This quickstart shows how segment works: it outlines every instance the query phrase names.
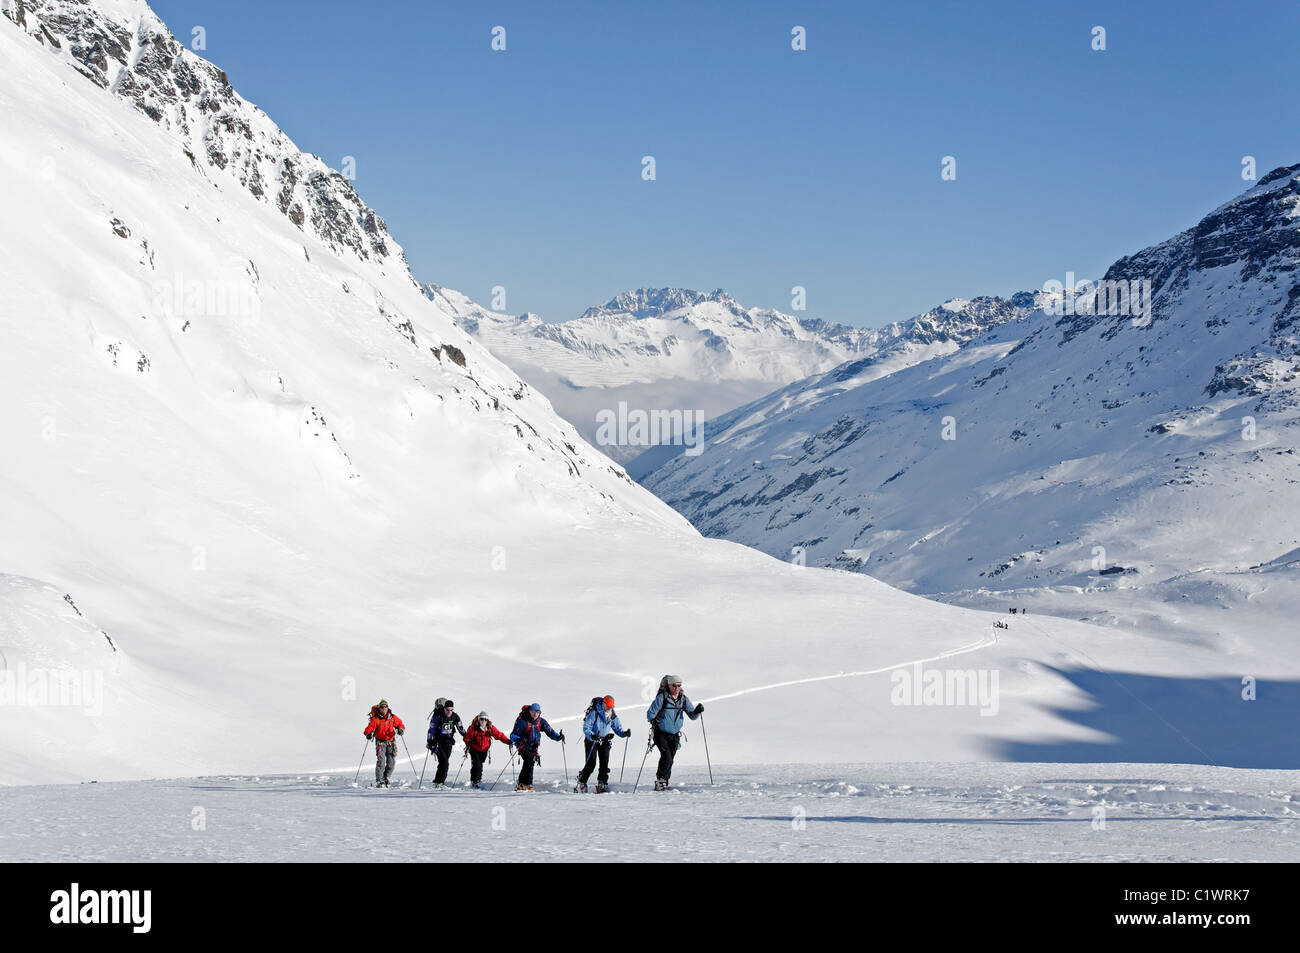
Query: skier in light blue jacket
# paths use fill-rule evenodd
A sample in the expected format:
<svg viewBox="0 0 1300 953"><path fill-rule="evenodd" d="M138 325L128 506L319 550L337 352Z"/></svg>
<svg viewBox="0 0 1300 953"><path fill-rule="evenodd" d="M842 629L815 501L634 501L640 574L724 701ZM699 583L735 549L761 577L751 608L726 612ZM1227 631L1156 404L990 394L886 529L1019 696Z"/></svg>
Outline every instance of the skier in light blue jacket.
<svg viewBox="0 0 1300 953"><path fill-rule="evenodd" d="M660 754L656 775L655 791L668 790L674 758L680 743L680 732L684 724L684 716L697 720L704 710L702 704L693 705L682 690L682 681L679 676L667 675L661 681L659 691L647 711L647 719L652 727L652 739Z"/></svg>
<svg viewBox="0 0 1300 953"><path fill-rule="evenodd" d="M593 698L584 718L583 729L586 760L584 768L579 772L575 791L581 793L587 792L587 784L598 760L600 769L597 778L596 793L608 792L609 762L612 739L616 736L625 738L631 736L631 731L623 728L615 711L615 698L608 696Z"/></svg>

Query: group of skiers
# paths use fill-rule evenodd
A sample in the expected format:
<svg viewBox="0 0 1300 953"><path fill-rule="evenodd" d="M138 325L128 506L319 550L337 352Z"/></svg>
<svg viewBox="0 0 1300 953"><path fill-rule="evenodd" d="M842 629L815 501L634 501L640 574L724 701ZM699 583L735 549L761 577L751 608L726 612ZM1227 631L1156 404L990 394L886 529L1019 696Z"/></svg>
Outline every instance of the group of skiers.
<svg viewBox="0 0 1300 953"><path fill-rule="evenodd" d="M542 735L562 743L566 742L564 731L556 732L542 715L540 703L522 706L509 736L497 729L485 710L478 713L466 729L451 699L438 698L430 717L426 748L437 764L433 785L444 788L457 735L462 739L470 764L470 784L479 789L493 739L508 746L510 752L521 760L515 791L533 791L533 768L541 763L540 752ZM684 693L680 676L665 676L645 715L651 727L651 743L660 752L654 790L667 790L685 718L698 719L704 710L702 704L692 704ZM596 794L609 790L609 758L614 737L630 738L632 731L623 727L615 710L615 698L609 695L594 697L583 719L585 765L578 773L575 791L585 793L592 774L597 773ZM375 786L388 788L397 757L396 739L405 733L405 725L383 698L371 710L364 737L376 743Z"/></svg>

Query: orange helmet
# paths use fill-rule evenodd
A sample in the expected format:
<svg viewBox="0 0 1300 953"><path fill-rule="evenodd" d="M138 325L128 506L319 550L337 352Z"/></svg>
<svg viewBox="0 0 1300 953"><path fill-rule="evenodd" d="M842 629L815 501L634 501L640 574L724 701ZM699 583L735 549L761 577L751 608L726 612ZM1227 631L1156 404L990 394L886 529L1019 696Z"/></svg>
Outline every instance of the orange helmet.
<svg viewBox="0 0 1300 953"><path fill-rule="evenodd" d="M614 696L606 695L603 700L606 708L611 709L615 708L615 701Z"/></svg>

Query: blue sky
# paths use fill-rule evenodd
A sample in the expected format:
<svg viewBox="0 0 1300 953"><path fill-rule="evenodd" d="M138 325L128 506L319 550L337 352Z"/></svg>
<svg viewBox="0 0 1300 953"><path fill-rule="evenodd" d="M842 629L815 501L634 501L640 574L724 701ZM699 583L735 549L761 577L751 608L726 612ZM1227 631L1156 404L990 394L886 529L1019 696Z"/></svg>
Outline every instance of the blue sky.
<svg viewBox="0 0 1300 953"><path fill-rule="evenodd" d="M562 321L635 286L724 287L744 304L791 310L791 287L806 287L808 316L871 326L910 316L951 297L1012 293L1074 274L1095 279L1118 257L1165 239L1242 190L1241 157L1255 156L1259 173L1300 161L1300 129L1295 122L1300 3L986 3L426 2L373 3L156 0L151 5L184 43L196 24L206 29L206 57L227 70L236 89L268 112L296 142L336 167L355 156L356 186L405 248L415 275L487 301L495 284L507 288L506 309ZM807 29L807 51L790 50L794 25ZM956 181L940 180L941 158L956 157ZM491 51L491 29L506 27L506 52ZM657 180L641 179L643 155L656 157ZM1095 25L1106 27L1106 51L1090 49Z"/></svg>

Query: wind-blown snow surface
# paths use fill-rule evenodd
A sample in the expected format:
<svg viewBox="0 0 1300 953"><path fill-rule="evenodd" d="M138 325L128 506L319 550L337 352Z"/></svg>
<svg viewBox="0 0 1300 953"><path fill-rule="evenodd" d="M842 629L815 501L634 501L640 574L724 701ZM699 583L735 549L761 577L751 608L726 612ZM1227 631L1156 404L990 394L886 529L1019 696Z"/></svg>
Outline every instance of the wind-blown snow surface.
<svg viewBox="0 0 1300 953"><path fill-rule="evenodd" d="M612 692L634 726L647 689L667 670L683 674L692 698L708 701L709 739L734 762L1015 757L1011 744L1075 744L1102 761L1139 749L1151 760L1282 765L1290 755L1241 735L1268 707L1243 707L1218 654L1059 620L995 630L995 615L931 603L856 574L797 569L735 544L706 540L589 446L534 392L426 299L391 244L385 256L339 239L349 229L302 222L255 193L229 163L197 163L184 151L191 135L152 118L147 104L100 86L34 35L30 8L26 30L0 18L0 179L8 190L0 209L0 318L6 347L0 350L0 526L1 782L28 782L307 770L355 759L366 709L383 694L409 723L417 751L424 713L439 694L507 725L520 705L537 700L567 728L592 694ZM891 697L893 669L917 661L1001 674L995 705L897 705ZM1159 713L1106 685L1080 685L1092 670L1163 673ZM146 7L121 0L110 7L128 37L150 29ZM1097 706L1102 727L1076 716Z"/></svg>
<svg viewBox="0 0 1300 953"><path fill-rule="evenodd" d="M714 766L716 784L696 765L677 771L685 785L669 793L631 793L639 754L630 752L627 777L606 796L565 793L558 753L538 772L538 793L418 789L408 764L398 766L407 777L387 791L351 786L351 776L212 777L162 782L20 787L0 791L0 858L10 861L343 861L398 862L665 861L1127 861L1293 861L1300 828L1300 772L1247 771L1180 765L927 764Z"/></svg>

